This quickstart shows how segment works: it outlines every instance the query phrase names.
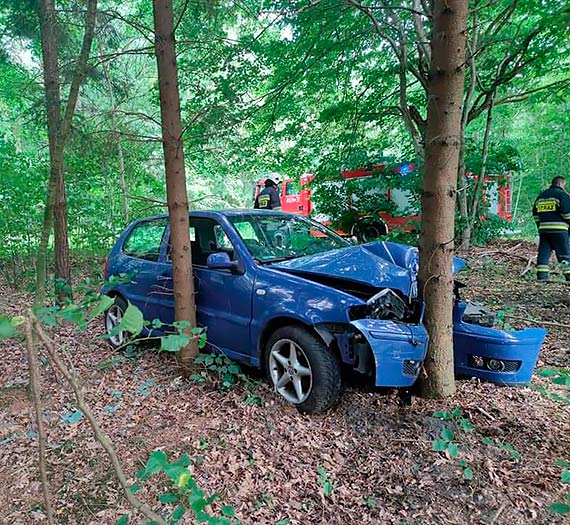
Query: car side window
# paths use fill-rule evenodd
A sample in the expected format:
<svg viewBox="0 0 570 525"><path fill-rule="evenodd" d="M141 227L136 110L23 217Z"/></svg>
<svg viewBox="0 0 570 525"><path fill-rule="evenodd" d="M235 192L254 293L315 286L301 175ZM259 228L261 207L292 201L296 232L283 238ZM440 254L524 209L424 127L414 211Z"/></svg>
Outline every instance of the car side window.
<svg viewBox="0 0 570 525"><path fill-rule="evenodd" d="M192 264L199 266L206 266L207 258L210 254L223 251L227 253L233 261L235 254L233 245L225 233L223 229L215 220L206 218L190 218L190 227L195 231L191 242Z"/></svg>
<svg viewBox="0 0 570 525"><path fill-rule="evenodd" d="M167 223L167 219L160 219L141 223L135 227L123 244L123 253L130 256L151 261L158 261L162 241L165 231Z"/></svg>

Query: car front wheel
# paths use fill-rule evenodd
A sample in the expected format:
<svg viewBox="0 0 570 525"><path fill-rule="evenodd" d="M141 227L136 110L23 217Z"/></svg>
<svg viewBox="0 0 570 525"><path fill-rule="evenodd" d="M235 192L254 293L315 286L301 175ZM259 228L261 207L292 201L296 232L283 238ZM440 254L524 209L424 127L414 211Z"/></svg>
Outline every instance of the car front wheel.
<svg viewBox="0 0 570 525"><path fill-rule="evenodd" d="M104 321L106 333L108 335L119 325L128 306L126 301L122 297L117 296L114 303L105 313ZM108 340L112 347L116 349L124 345L127 338L127 332L121 331L110 336Z"/></svg>
<svg viewBox="0 0 570 525"><path fill-rule="evenodd" d="M266 344L266 364L268 376L276 392L304 413L317 413L325 411L333 405L340 395L341 389L341 380L340 365L337 359L321 340L306 329L294 326L289 326L278 329Z"/></svg>

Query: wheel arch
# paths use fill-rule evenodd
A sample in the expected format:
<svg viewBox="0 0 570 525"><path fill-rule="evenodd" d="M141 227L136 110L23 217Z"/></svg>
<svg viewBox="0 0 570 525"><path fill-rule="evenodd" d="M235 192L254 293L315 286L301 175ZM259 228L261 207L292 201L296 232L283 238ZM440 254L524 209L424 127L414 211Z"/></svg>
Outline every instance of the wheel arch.
<svg viewBox="0 0 570 525"><path fill-rule="evenodd" d="M280 316L272 319L264 326L258 341L258 353L260 357L260 367L265 370L265 347L271 336L278 329L288 326L293 326L303 328L315 335L320 339L327 348L331 349L336 357L342 362L342 357L341 357L336 338L332 337L332 340L328 338L325 331L321 329L318 324L309 324L297 318L289 316Z"/></svg>

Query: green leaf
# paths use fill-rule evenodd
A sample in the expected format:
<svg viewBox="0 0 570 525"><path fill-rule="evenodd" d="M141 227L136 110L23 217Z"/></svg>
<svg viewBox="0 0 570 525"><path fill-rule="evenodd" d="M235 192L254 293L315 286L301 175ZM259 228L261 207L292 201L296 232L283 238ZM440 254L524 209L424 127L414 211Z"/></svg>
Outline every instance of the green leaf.
<svg viewBox="0 0 570 525"><path fill-rule="evenodd" d="M332 493L334 488L333 483L327 480L327 481L324 482L323 487L323 492L325 496L330 496Z"/></svg>
<svg viewBox="0 0 570 525"><path fill-rule="evenodd" d="M462 418L461 420L460 418L460 425L463 430L470 432L474 430L474 427L471 422L467 419L466 418Z"/></svg>
<svg viewBox="0 0 570 525"><path fill-rule="evenodd" d="M433 413L433 417L441 419L447 420L451 419L451 413L447 411L437 411Z"/></svg>
<svg viewBox="0 0 570 525"><path fill-rule="evenodd" d="M555 463L556 466L563 467L565 468L570 467L570 461L560 460L556 460Z"/></svg>
<svg viewBox="0 0 570 525"><path fill-rule="evenodd" d="M286 518L284 519L279 521L274 525L289 525L291 523L291 519L290 518Z"/></svg>
<svg viewBox="0 0 570 525"><path fill-rule="evenodd" d="M190 336L183 334L170 334L172 335L165 336L161 338L161 351L176 352L188 345L190 341Z"/></svg>
<svg viewBox="0 0 570 525"><path fill-rule="evenodd" d="M549 505L549 510L555 513L560 514L569 514L570 512L570 505L569 505L562 503L557 503Z"/></svg>
<svg viewBox="0 0 570 525"><path fill-rule="evenodd" d="M464 459L462 459L458 461L458 465L464 468L467 468L468 466L468 462Z"/></svg>
<svg viewBox="0 0 570 525"><path fill-rule="evenodd" d="M454 459L458 457L459 453L459 450L457 444L453 443L449 443L447 449L449 453L450 457Z"/></svg>
<svg viewBox="0 0 570 525"><path fill-rule="evenodd" d="M570 483L570 470L563 470L561 474L561 483L568 484L566 483Z"/></svg>
<svg viewBox="0 0 570 525"><path fill-rule="evenodd" d="M138 308L131 303L129 303L127 308L119 324L120 329L128 332L135 336L140 334L144 326L144 320L143 315L139 308Z"/></svg>
<svg viewBox="0 0 570 525"><path fill-rule="evenodd" d="M564 376L559 376L552 379L553 384L562 385L568 387L570 387L570 377Z"/></svg>
<svg viewBox="0 0 570 525"><path fill-rule="evenodd" d="M233 507L227 505L222 507L221 511L223 515L229 518L231 518L235 517L235 511Z"/></svg>
<svg viewBox="0 0 570 525"><path fill-rule="evenodd" d="M467 467L466 469L465 467L463 474L465 479L469 481L473 479L473 472L471 468Z"/></svg>
<svg viewBox="0 0 570 525"><path fill-rule="evenodd" d="M105 295L101 295L98 303L95 308L91 312L88 320L92 320L99 315L104 312L112 306L114 302L114 298Z"/></svg>
<svg viewBox="0 0 570 525"><path fill-rule="evenodd" d="M452 417L457 418L461 417L462 415L462 410L458 407L456 407L452 412Z"/></svg>
<svg viewBox="0 0 570 525"><path fill-rule="evenodd" d="M171 492L166 492L168 493L160 494L158 497L159 501L164 504L172 503L176 503L180 500L179 499L177 495Z"/></svg>
<svg viewBox="0 0 570 525"><path fill-rule="evenodd" d="M129 487L129 492L130 490L131 494L136 494L137 492L141 490L141 486L137 484L134 484Z"/></svg>
<svg viewBox="0 0 570 525"><path fill-rule="evenodd" d="M6 317L0 317L0 339L4 339L13 337L16 333L15 327L13 325L10 319Z"/></svg>
<svg viewBox="0 0 570 525"><path fill-rule="evenodd" d="M176 521L180 520L185 513L186 511L185 507L181 506L178 506L174 511L172 515L172 520Z"/></svg>
<svg viewBox="0 0 570 525"><path fill-rule="evenodd" d="M163 324L160 319L155 318L154 320L153 318L151 325L153 329L160 329L163 325Z"/></svg>
<svg viewBox="0 0 570 525"><path fill-rule="evenodd" d="M537 374L542 377L550 377L559 375L559 374L558 370L550 368L543 368L538 371Z"/></svg>
<svg viewBox="0 0 570 525"><path fill-rule="evenodd" d="M437 439L433 441L433 445L432 446L434 451L438 452L442 452L446 450L447 448L448 443L443 440Z"/></svg>
<svg viewBox="0 0 570 525"><path fill-rule="evenodd" d="M160 450L154 450L150 455L145 468L147 474L153 474L162 471L167 464L168 460L167 454Z"/></svg>
<svg viewBox="0 0 570 525"><path fill-rule="evenodd" d="M116 525L127 525L128 521L129 521L129 516L128 514L124 514L116 523Z"/></svg>
<svg viewBox="0 0 570 525"><path fill-rule="evenodd" d="M452 430L448 428L443 428L441 431L441 436L444 440L449 441L453 441L454 437L454 434Z"/></svg>
<svg viewBox="0 0 570 525"><path fill-rule="evenodd" d="M325 469L324 468L319 466L316 470L317 470L317 473L324 477L327 477L327 473Z"/></svg>
<svg viewBox="0 0 570 525"><path fill-rule="evenodd" d="M495 444L494 440L488 437L484 437L481 441L482 441L482 443L486 445L491 446Z"/></svg>

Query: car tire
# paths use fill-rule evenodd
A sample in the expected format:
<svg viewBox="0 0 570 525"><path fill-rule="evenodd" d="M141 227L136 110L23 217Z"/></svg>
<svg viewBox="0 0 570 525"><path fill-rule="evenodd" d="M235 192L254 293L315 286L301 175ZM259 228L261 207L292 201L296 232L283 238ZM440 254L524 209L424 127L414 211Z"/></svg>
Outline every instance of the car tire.
<svg viewBox="0 0 570 525"><path fill-rule="evenodd" d="M118 325L128 306L128 304L124 298L120 296L116 296L113 305L104 313L104 320L105 332L108 336L113 327ZM108 338L109 344L116 349L123 347L127 339L127 332L123 331L116 335Z"/></svg>
<svg viewBox="0 0 570 525"><path fill-rule="evenodd" d="M266 373L275 391L296 407L302 413L310 414L323 412L330 408L337 400L341 391L341 373L340 364L337 358L316 335L304 328L296 326L287 326L279 329L270 337L265 349L265 357Z"/></svg>

